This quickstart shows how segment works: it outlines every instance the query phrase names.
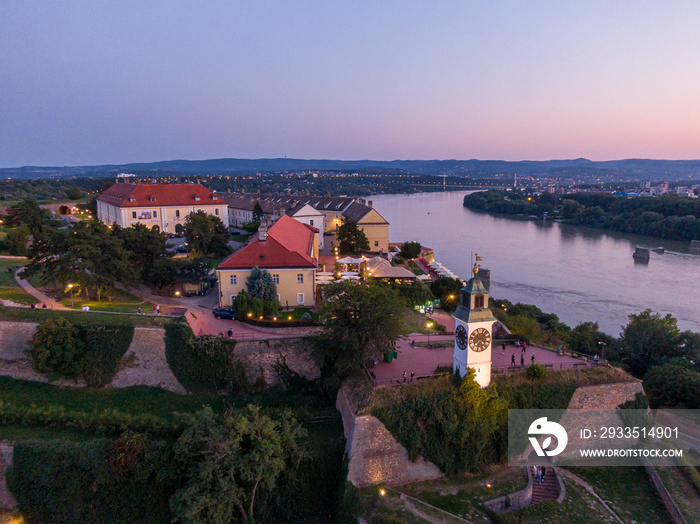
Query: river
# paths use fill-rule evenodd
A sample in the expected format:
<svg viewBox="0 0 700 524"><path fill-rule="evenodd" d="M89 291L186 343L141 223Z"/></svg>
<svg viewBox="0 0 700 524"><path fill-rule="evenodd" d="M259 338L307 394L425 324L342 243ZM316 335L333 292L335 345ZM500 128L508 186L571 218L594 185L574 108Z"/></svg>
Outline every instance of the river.
<svg viewBox="0 0 700 524"><path fill-rule="evenodd" d="M556 313L562 321L572 326L585 321L598 321L601 331L617 336L628 321L628 315L650 308L663 314L670 313L677 318L680 329L700 332L700 256L688 254L688 243L661 240L656 238L601 231L539 220L521 220L474 212L463 207L463 198L467 191L439 193L423 193L411 195L378 195L372 197L374 207L389 223L389 241L396 242L414 240L433 249L437 260L463 278L470 278L471 256L475 252L484 257L482 266L491 270L491 296L536 305L546 312ZM651 253L649 264L636 263L631 256L637 244L666 247L666 254Z"/></svg>

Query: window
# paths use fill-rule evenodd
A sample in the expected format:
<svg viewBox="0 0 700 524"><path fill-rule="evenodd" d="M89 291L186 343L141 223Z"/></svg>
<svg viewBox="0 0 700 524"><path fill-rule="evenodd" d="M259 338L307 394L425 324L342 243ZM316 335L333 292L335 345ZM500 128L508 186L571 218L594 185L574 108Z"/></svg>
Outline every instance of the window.
<svg viewBox="0 0 700 524"><path fill-rule="evenodd" d="M230 284L233 285L237 285L237 276L235 275L231 275L230 278Z"/></svg>
<svg viewBox="0 0 700 524"><path fill-rule="evenodd" d="M152 202L155 202L156 200L157 199L153 196L152 196L148 199Z"/></svg>
<svg viewBox="0 0 700 524"><path fill-rule="evenodd" d="M299 304L303 304L304 302L304 293L297 293L297 303Z"/></svg>
<svg viewBox="0 0 700 524"><path fill-rule="evenodd" d="M313 219L310 220L310 225L313 226L314 224Z"/></svg>
<svg viewBox="0 0 700 524"><path fill-rule="evenodd" d="M134 212L132 212L132 218L135 219L137 218L137 214L134 210Z"/></svg>
<svg viewBox="0 0 700 524"><path fill-rule="evenodd" d="M273 282L277 285L279 285L279 275L277 274L273 274L272 277Z"/></svg>
<svg viewBox="0 0 700 524"><path fill-rule="evenodd" d="M134 197L130 197L129 200L131 202L136 202L136 199Z"/></svg>
<svg viewBox="0 0 700 524"><path fill-rule="evenodd" d="M218 201L218 196L216 195L212 195L212 200L216 201L217 199Z"/></svg>
<svg viewBox="0 0 700 524"><path fill-rule="evenodd" d="M157 211L154 210L153 213L153 218L157 218Z"/></svg>
<svg viewBox="0 0 700 524"><path fill-rule="evenodd" d="M217 207L215 210L215 215L218 216L219 216L219 210Z"/></svg>
<svg viewBox="0 0 700 524"><path fill-rule="evenodd" d="M476 295L474 300L475 308L483 308L484 306L484 295Z"/></svg>
<svg viewBox="0 0 700 524"><path fill-rule="evenodd" d="M374 244L375 247L378 247L379 242L377 241L375 241Z"/></svg>
<svg viewBox="0 0 700 524"><path fill-rule="evenodd" d="M175 216L176 218L180 218L180 211L178 210L175 211Z"/></svg>
<svg viewBox="0 0 700 524"><path fill-rule="evenodd" d="M304 281L303 274L297 274L297 283L299 284L303 284Z"/></svg>
<svg viewBox="0 0 700 524"><path fill-rule="evenodd" d="M194 197L195 201L200 201L200 199L199 195L195 195Z"/></svg>

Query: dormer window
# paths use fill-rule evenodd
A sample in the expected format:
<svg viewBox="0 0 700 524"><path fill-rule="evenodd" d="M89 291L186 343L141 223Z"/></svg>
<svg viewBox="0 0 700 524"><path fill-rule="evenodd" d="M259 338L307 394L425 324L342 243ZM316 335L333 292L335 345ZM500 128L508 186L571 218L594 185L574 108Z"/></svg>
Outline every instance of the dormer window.
<svg viewBox="0 0 700 524"><path fill-rule="evenodd" d="M131 202L136 202L136 199L134 197L130 197L129 200Z"/></svg>
<svg viewBox="0 0 700 524"><path fill-rule="evenodd" d="M200 201L200 196L196 194L194 196L195 201Z"/></svg>
<svg viewBox="0 0 700 524"><path fill-rule="evenodd" d="M149 198L150 202L154 202L156 201L156 197L153 195L152 194Z"/></svg>
<svg viewBox="0 0 700 524"><path fill-rule="evenodd" d="M214 194L213 196L212 194L212 200L216 201L217 199L218 201L218 196Z"/></svg>

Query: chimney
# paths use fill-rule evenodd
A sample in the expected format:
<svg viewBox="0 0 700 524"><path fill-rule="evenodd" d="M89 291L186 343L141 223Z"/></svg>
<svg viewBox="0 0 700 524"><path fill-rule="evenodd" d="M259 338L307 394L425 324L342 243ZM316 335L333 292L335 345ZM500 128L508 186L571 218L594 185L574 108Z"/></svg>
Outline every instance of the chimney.
<svg viewBox="0 0 700 524"><path fill-rule="evenodd" d="M369 205L367 206L371 208L373 207L373 203L370 199L367 203Z"/></svg>
<svg viewBox="0 0 700 524"><path fill-rule="evenodd" d="M280 217L286 214L286 210L283 206L281 209L280 207L279 215Z"/></svg>
<svg viewBox="0 0 700 524"><path fill-rule="evenodd" d="M229 188L231 187L227 188L227 193L231 193L231 188Z"/></svg>
<svg viewBox="0 0 700 524"><path fill-rule="evenodd" d="M363 198L359 199L359 203L362 205L365 205L365 199L361 199Z"/></svg>
<svg viewBox="0 0 700 524"><path fill-rule="evenodd" d="M287 189L286 191L286 195L290 195L291 193L291 189Z"/></svg>
<svg viewBox="0 0 700 524"><path fill-rule="evenodd" d="M267 226L264 220L260 225L258 229L258 238L259 242L266 242L267 234Z"/></svg>
<svg viewBox="0 0 700 524"><path fill-rule="evenodd" d="M245 194L246 191L245 188L241 188L241 193L244 194Z"/></svg>
<svg viewBox="0 0 700 524"><path fill-rule="evenodd" d="M260 195L261 192L259 188L257 191L258 196L259 195Z"/></svg>

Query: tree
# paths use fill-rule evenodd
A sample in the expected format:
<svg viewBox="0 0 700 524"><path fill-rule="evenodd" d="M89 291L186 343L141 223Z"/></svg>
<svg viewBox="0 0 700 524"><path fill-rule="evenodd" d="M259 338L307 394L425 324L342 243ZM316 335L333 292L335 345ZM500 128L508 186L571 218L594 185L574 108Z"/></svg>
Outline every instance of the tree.
<svg viewBox="0 0 700 524"><path fill-rule="evenodd" d="M89 299L91 290L95 290L99 301L103 292L109 293L118 281L128 286L135 281L136 271L122 242L103 222L94 220L75 222L70 229L45 231L35 237L29 257L30 261L23 273L27 276L37 275L42 283L58 282L64 285L71 283L80 285Z"/></svg>
<svg viewBox="0 0 700 524"><path fill-rule="evenodd" d="M259 224L264 218L264 213L261 206L259 201L255 203L253 210L252 216L254 221L257 221Z"/></svg>
<svg viewBox="0 0 700 524"><path fill-rule="evenodd" d="M663 408L700 409L700 373L688 367L688 362L683 359L672 359L662 365L651 367L644 377L643 385L651 407L655 409Z"/></svg>
<svg viewBox="0 0 700 524"><path fill-rule="evenodd" d="M114 228L114 234L123 241L124 248L129 252L132 261L139 272L140 280L144 283L148 284L151 280L156 266L160 260L167 257L167 252L166 237L158 232L154 231L142 224L138 223L124 229L118 228Z"/></svg>
<svg viewBox="0 0 700 524"><path fill-rule="evenodd" d="M82 198L82 192L77 188L70 188L66 190L66 194L69 199L76 200Z"/></svg>
<svg viewBox="0 0 700 524"><path fill-rule="evenodd" d="M630 370L634 376L642 378L650 367L662 364L668 359L678 356L682 356L679 340L680 333L677 327L676 319L669 314L664 316L658 313L653 313L650 308L636 315L632 313L629 317L630 321L623 331L621 338L622 356L628 359Z"/></svg>
<svg viewBox="0 0 700 524"><path fill-rule="evenodd" d="M248 222L244 222L241 226L245 231L251 234L257 232L260 226L261 222L253 220L253 221Z"/></svg>
<svg viewBox="0 0 700 524"><path fill-rule="evenodd" d="M420 255L421 251L421 244L412 240L411 242L406 242L402 245L399 253L402 258L406 259L412 259L416 258Z"/></svg>
<svg viewBox="0 0 700 524"><path fill-rule="evenodd" d="M22 256L27 256L27 247L26 245L29 239L30 233L29 227L25 224L21 224L21 225L8 231L5 241L5 245L11 255Z"/></svg>
<svg viewBox="0 0 700 524"><path fill-rule="evenodd" d="M177 491L171 500L171 507L175 522L200 523L236 521L240 517L245 522L254 523L256 497L261 493L274 491L280 474L300 459L302 455L297 442L308 434L287 410L274 417L261 414L259 406L249 405L244 413L230 411L224 415L222 420L216 417L209 406L186 418L186 428L175 444L175 456L186 479L184 487Z"/></svg>
<svg viewBox="0 0 700 524"><path fill-rule="evenodd" d="M32 199L26 199L8 208L6 214L7 215L6 224L11 227L17 227L24 224L28 227L33 235L38 234L44 227L50 218L45 210L42 210L37 202Z"/></svg>
<svg viewBox="0 0 700 524"><path fill-rule="evenodd" d="M368 239L364 233L352 219L346 218L338 229L337 235L337 239L339 246L340 253L344 255L349 254L360 254L369 251L370 248Z"/></svg>
<svg viewBox="0 0 700 524"><path fill-rule="evenodd" d="M459 299L461 290L464 286L461 280L448 277L440 277L430 283L430 289L434 296L439 299L443 309L448 313L454 311L459 304Z"/></svg>
<svg viewBox="0 0 700 524"><path fill-rule="evenodd" d="M601 352L599 348L598 340L599 330L598 324L594 322L584 322L573 328L569 336L569 346L572 351L587 354L597 354Z"/></svg>
<svg viewBox="0 0 700 524"><path fill-rule="evenodd" d="M254 267L246 280L246 287L249 295L254 298L259 298L266 301L277 300L277 289L271 275L266 269L262 269L258 267Z"/></svg>
<svg viewBox="0 0 700 524"><path fill-rule="evenodd" d="M184 231L185 238L187 242L189 251L198 253L205 256L219 257L228 254L231 250L228 244L228 232L220 218L206 213L202 211L198 211L190 214L185 218Z"/></svg>
<svg viewBox="0 0 700 524"><path fill-rule="evenodd" d="M401 332L402 323L401 316L402 303L396 292L386 286L368 285L351 281L325 285L322 305L319 311L319 316L325 324L324 337L324 365L333 369L338 376L342 377L361 370L361 366L377 358L394 345Z"/></svg>

